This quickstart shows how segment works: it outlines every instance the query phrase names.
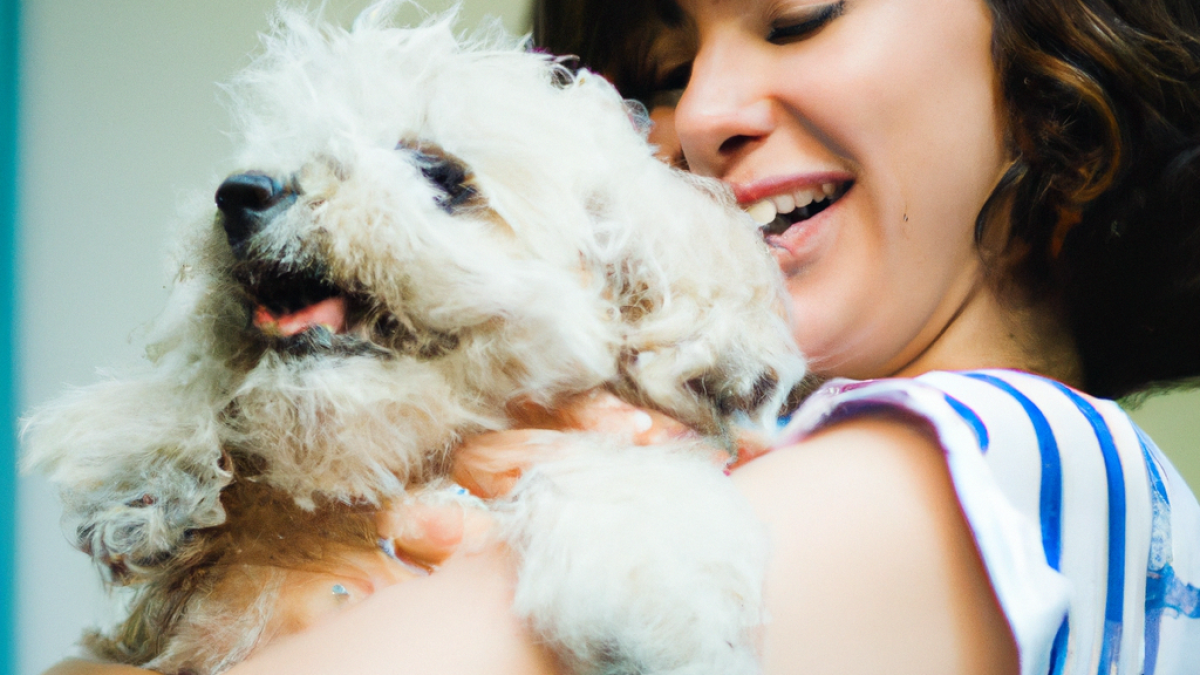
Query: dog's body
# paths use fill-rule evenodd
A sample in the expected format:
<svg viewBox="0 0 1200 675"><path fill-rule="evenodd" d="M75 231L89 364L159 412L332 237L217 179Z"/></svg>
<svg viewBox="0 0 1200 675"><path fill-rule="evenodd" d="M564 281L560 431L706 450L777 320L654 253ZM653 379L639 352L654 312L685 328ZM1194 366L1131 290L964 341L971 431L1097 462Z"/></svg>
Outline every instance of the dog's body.
<svg viewBox="0 0 1200 675"><path fill-rule="evenodd" d="M58 480L81 547L107 566L115 582L148 586L196 573L191 562L227 538L203 536L226 521L221 489L239 481L260 482L309 510L380 504L444 474L446 454L465 434L506 428L513 405L553 406L568 396L603 386L720 437L736 415L771 418L803 373L803 362L791 341L777 271L753 226L722 191L657 163L612 87L588 73L573 74L548 58L509 47L458 44L444 22L410 30L386 27L387 6L376 6L347 33L288 14L261 57L231 88L241 133L240 167L217 191L218 214L205 216L184 244L175 292L148 348L149 370L79 391L38 412L28 425L28 462ZM720 472L681 448L633 451L583 437L573 457L533 471L498 512L523 562L516 606L576 669L594 672L743 672L755 669L747 631L760 621L762 539ZM176 656L149 662L163 669L220 670L227 662L192 658L180 647ZM146 624L166 644L180 630L176 615L171 626Z"/></svg>

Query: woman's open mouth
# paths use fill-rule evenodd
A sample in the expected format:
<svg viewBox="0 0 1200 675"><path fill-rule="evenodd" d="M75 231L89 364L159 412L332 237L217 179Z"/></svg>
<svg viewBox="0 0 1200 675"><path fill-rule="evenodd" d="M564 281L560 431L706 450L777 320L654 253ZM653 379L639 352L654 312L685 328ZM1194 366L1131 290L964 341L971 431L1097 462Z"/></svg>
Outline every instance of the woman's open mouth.
<svg viewBox="0 0 1200 675"><path fill-rule="evenodd" d="M744 209L759 226L765 235L780 235L796 224L808 220L838 201L853 185L853 181L829 182L763 198L744 206Z"/></svg>

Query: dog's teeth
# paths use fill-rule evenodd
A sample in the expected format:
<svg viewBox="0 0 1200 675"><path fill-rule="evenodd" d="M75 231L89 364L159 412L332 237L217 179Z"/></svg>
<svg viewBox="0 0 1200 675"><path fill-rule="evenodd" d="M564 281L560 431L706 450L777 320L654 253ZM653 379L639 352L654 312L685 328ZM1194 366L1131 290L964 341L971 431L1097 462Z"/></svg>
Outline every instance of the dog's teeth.
<svg viewBox="0 0 1200 675"><path fill-rule="evenodd" d="M770 199L763 199L751 205L745 209L747 214L759 225L762 226L769 224L774 220L778 213L776 206Z"/></svg>

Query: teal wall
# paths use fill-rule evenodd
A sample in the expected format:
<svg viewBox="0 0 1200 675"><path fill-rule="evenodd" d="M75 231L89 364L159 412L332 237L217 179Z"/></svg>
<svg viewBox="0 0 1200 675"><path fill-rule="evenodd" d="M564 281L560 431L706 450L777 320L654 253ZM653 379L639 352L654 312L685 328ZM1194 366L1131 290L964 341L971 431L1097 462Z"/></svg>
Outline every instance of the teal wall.
<svg viewBox="0 0 1200 675"><path fill-rule="evenodd" d="M15 244L17 139L17 109L19 41L19 2L15 0L0 0L0 426L0 511L0 673L12 673L15 665L15 541L16 484L15 419L14 324L15 273L16 248Z"/></svg>

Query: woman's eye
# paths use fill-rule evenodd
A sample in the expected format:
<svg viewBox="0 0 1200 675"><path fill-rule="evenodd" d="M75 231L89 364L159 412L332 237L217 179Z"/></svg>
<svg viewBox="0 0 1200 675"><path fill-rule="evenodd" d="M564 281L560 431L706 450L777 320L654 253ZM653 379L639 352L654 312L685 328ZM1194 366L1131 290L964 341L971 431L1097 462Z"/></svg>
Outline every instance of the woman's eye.
<svg viewBox="0 0 1200 675"><path fill-rule="evenodd" d="M842 14L845 9L845 0L839 0L838 2L806 8L802 13L784 16L774 20L767 36L768 41L775 44L785 44L805 39L818 31L828 23Z"/></svg>
<svg viewBox="0 0 1200 675"><path fill-rule="evenodd" d="M654 84L657 91L683 90L687 85L691 75L691 62L686 62L675 67L657 76Z"/></svg>

